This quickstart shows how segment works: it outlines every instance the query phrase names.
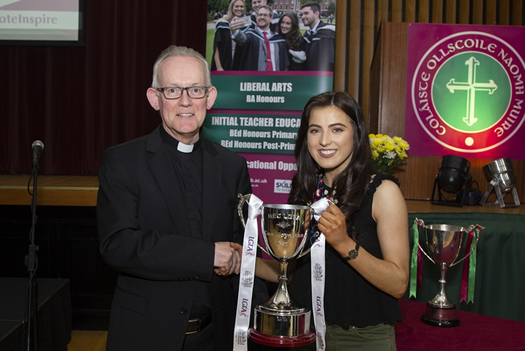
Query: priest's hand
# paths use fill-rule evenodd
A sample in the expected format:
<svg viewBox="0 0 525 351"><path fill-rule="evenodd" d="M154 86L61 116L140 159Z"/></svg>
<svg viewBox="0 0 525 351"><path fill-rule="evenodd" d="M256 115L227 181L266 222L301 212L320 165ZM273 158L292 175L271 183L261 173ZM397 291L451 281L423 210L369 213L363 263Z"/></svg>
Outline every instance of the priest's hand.
<svg viewBox="0 0 525 351"><path fill-rule="evenodd" d="M232 247L230 242L216 242L215 245L214 270L216 274L225 276L233 273L237 274L240 272L241 262L241 257L238 252Z"/></svg>

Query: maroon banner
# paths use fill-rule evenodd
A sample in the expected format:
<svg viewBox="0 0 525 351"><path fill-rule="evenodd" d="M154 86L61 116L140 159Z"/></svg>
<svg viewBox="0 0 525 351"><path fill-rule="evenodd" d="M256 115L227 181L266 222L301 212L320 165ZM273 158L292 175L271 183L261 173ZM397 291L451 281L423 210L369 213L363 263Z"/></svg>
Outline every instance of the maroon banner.
<svg viewBox="0 0 525 351"><path fill-rule="evenodd" d="M407 82L405 139L411 145L410 156L434 156L455 155L467 158L502 158L525 159L525 150L522 146L525 138L525 88L524 84L525 74L525 27L466 25L424 24L409 24L407 42Z"/></svg>

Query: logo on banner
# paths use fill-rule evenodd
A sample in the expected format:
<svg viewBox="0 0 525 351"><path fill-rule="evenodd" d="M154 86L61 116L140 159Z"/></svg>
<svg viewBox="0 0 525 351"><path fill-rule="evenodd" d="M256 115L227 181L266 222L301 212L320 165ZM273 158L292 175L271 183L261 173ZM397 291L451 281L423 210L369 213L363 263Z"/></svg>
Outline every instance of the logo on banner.
<svg viewBox="0 0 525 351"><path fill-rule="evenodd" d="M442 39L428 50L421 58L414 73L410 91L413 109L418 121L426 133L437 142L445 147L455 151L471 153L487 151L501 145L507 141L517 132L524 122L525 98L525 63L516 50L502 39L492 34L474 31L453 34Z"/></svg>
<svg viewBox="0 0 525 351"><path fill-rule="evenodd" d="M277 193L290 193L291 189L291 180L275 179L274 182L274 192Z"/></svg>

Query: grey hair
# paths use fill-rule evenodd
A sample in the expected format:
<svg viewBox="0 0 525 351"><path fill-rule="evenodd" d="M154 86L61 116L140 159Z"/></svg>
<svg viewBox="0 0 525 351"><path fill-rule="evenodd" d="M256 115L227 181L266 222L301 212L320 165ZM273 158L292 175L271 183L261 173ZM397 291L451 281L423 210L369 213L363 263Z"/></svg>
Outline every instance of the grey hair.
<svg viewBox="0 0 525 351"><path fill-rule="evenodd" d="M158 81L158 69L160 65L166 58L174 56L179 56L194 57L200 61L203 64L205 73L205 82L206 86L212 86L211 81L209 65L205 58L198 52L193 49L187 47L181 46L172 45L167 48L161 52L155 63L153 67L153 71L152 88L160 88Z"/></svg>

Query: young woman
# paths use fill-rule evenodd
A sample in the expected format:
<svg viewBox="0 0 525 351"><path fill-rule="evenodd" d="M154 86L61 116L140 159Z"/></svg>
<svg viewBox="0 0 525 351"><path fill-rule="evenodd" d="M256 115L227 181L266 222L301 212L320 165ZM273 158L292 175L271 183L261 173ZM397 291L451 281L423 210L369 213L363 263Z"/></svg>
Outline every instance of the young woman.
<svg viewBox="0 0 525 351"><path fill-rule="evenodd" d="M306 57L304 51L304 39L299 28L299 20L297 14L292 12L283 15L279 20L277 28L278 28L278 32L284 36L286 40L286 45L288 52L289 60L290 64L287 70L296 71L307 70L306 62Z"/></svg>
<svg viewBox="0 0 525 351"><path fill-rule="evenodd" d="M363 350L395 350L394 322L401 320L401 315L397 300L405 294L409 277L409 252L408 219L405 201L394 177L375 172L371 168L371 154L368 134L362 112L356 101L348 94L341 92L327 92L311 98L306 105L303 112L295 150L298 171L293 179L289 202L295 204L311 204L324 196L337 201L337 205L330 205L311 232L315 235L317 229L324 234L327 242L326 251L325 298L326 350L358 349ZM299 259L289 287L290 293L300 304L311 307L310 254ZM257 259L256 276L272 281L277 281L278 272L273 261ZM308 346L315 350L315 343Z"/></svg>
<svg viewBox="0 0 525 351"><path fill-rule="evenodd" d="M227 14L216 22L214 41L213 56L211 67L211 70L221 71L228 70L238 70L240 66L241 49L236 56L236 44L231 38L230 23L246 15L246 8L244 0L233 0L229 3ZM242 29L248 28L246 27L240 28Z"/></svg>

